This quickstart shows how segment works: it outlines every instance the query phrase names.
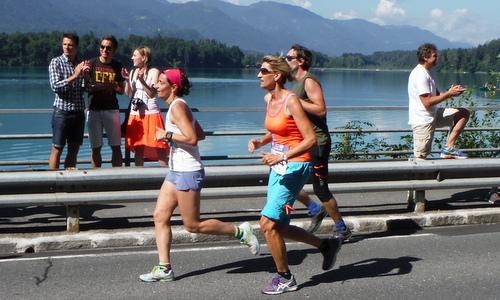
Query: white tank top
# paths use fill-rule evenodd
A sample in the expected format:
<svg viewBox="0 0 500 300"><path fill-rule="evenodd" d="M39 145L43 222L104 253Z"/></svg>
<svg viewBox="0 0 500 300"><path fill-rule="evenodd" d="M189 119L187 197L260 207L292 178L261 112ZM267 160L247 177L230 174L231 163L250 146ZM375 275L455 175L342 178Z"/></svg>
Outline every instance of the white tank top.
<svg viewBox="0 0 500 300"><path fill-rule="evenodd" d="M203 169L203 165L200 158L199 150L198 146L191 145L172 141L170 144L170 148L169 165L170 170L184 172L197 171ZM184 102L187 106L187 103L182 98L177 98L170 104L169 109L166 114L165 123L165 130L170 131L176 134L181 134L180 129L174 124L171 121L170 113L173 106L179 101ZM194 128L195 120L193 115L193 126Z"/></svg>
<svg viewBox="0 0 500 300"><path fill-rule="evenodd" d="M155 114L160 112L160 109L155 97L149 98L141 81L136 78L132 80L132 75L130 79L130 86L134 89L135 86L135 92L132 98L137 98L142 100L146 105L139 106L139 109L135 111L131 108L130 113L131 115L150 114ZM147 72L145 81L149 86L152 82L152 73L150 68ZM134 72L135 73L137 72L137 68ZM137 76L136 74L132 74L135 76Z"/></svg>

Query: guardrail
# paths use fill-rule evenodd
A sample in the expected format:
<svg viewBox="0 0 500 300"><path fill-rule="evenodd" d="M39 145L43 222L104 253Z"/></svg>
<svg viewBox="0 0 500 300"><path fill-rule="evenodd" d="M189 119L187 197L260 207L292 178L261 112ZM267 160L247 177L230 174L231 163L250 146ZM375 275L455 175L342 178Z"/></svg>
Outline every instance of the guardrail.
<svg viewBox="0 0 500 300"><path fill-rule="evenodd" d="M0 172L0 207L5 206L23 207L37 205L65 205L67 213L67 230L71 232L79 232L79 205L119 202L148 202L155 201L160 187L168 169L157 167L144 168L124 168L54 171ZM488 188L500 186L500 158L489 159L404 161L390 161L330 163L330 187L334 193L352 193L386 191L410 191L408 199L409 209L417 213L425 211L425 190L484 187ZM207 166L205 187L202 191L202 197L208 199L215 198L264 197L267 191L267 179L269 168L263 165L233 165L231 166ZM305 190L311 192L313 187L306 185Z"/></svg>

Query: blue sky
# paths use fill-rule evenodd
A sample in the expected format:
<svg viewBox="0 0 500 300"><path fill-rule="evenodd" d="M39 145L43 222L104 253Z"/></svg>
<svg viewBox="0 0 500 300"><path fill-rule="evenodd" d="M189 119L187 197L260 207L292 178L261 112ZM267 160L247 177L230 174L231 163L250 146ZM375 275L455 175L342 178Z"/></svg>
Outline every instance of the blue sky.
<svg viewBox="0 0 500 300"><path fill-rule="evenodd" d="M340 19L361 18L382 25L410 25L425 29L451 41L467 42L475 46L500 37L500 0L477 0L473 1L467 0L403 0L274 0L272 1L300 6L329 19ZM231 3L241 5L249 5L260 0L223 0ZM172 2L186 2L192 0L168 0Z"/></svg>

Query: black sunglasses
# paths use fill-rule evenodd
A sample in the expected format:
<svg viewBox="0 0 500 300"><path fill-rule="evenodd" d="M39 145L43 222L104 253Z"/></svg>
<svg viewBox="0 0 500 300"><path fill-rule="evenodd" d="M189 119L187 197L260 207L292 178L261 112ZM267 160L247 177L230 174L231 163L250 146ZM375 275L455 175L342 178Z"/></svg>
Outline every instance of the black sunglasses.
<svg viewBox="0 0 500 300"><path fill-rule="evenodd" d="M291 60L296 59L299 57L295 56L292 56L289 55L285 56L285 59L288 61L293 61Z"/></svg>
<svg viewBox="0 0 500 300"><path fill-rule="evenodd" d="M100 45L100 48L101 50L106 49L108 51L112 51L113 48L110 46Z"/></svg>
<svg viewBox="0 0 500 300"><path fill-rule="evenodd" d="M259 71L259 73L263 74L264 75L270 74L275 72L274 71L266 69L267 68L260 68Z"/></svg>

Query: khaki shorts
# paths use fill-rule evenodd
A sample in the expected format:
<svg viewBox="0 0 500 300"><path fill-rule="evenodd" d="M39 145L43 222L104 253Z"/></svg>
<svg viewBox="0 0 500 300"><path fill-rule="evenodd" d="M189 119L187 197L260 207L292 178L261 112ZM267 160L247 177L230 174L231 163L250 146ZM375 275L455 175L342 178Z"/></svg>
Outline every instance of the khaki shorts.
<svg viewBox="0 0 500 300"><path fill-rule="evenodd" d="M414 153L414 157L424 159L430 154L431 150L432 142L434 134L436 128L447 127L452 127L454 123L454 114L459 110L453 111L447 110L444 108L439 108L436 113L436 115L433 122L428 124L418 125L412 126L413 133Z"/></svg>

